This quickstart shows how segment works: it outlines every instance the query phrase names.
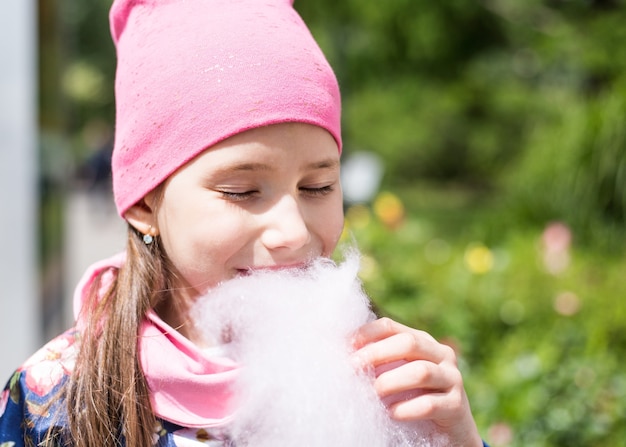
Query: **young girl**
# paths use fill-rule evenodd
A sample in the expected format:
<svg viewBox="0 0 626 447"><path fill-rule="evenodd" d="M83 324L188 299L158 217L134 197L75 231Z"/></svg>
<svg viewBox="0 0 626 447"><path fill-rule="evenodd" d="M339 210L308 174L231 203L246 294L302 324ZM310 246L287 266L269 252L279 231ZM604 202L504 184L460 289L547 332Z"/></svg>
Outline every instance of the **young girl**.
<svg viewBox="0 0 626 447"><path fill-rule="evenodd" d="M116 135L113 159L114 198L119 213L129 224L126 252L90 267L75 293L76 326L49 343L16 371L0 397L0 446L48 445L103 446L196 445L176 434L193 428L197 444L227 445L231 389L239 366L209 352L194 327L191 309L198 298L221 282L261 269L305 268L315 259L332 255L343 227L339 163L341 149L339 88L332 70L289 0L115 0L111 12L111 28L118 55L116 82ZM473 419L453 351L426 334L385 318L363 325L354 336L354 362L370 367L389 366L372 383L380 398L421 390L389 407L390 417L402 421L430 420L451 446L483 446Z"/></svg>

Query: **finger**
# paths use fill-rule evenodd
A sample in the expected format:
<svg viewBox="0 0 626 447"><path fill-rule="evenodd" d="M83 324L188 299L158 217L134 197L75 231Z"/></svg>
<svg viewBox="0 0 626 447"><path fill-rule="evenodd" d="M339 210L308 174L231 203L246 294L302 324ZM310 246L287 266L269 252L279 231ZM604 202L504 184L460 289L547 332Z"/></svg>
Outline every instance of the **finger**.
<svg viewBox="0 0 626 447"><path fill-rule="evenodd" d="M365 324L358 329L353 336L353 345L358 349L366 345L388 337L397 333L410 331L413 329L401 324L389 318L383 317Z"/></svg>
<svg viewBox="0 0 626 447"><path fill-rule="evenodd" d="M424 393L394 402L388 408L389 415L394 419L400 421L423 420L432 420L437 421L438 425L447 425L448 421L456 419L464 404L464 395L461 389L455 388L446 393Z"/></svg>
<svg viewBox="0 0 626 447"><path fill-rule="evenodd" d="M427 360L437 364L447 360L455 364L456 360L454 352L450 347L439 343L427 333L420 331L408 329L408 331L394 334L366 345L357 350L354 354L355 358L359 360L362 365L367 365L376 367L382 364L398 361L403 361L410 362L416 360Z"/></svg>
<svg viewBox="0 0 626 447"><path fill-rule="evenodd" d="M453 367L438 365L428 361L415 361L406 363L381 373L375 380L374 385L376 391L381 398L416 390L421 390L422 392L441 392L446 393L463 382L459 370Z"/></svg>

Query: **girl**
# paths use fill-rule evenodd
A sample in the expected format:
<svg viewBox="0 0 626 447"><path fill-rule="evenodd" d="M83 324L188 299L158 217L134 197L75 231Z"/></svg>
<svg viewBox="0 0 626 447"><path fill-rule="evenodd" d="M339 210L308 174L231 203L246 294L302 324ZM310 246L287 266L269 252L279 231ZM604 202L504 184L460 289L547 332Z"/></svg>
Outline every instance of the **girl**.
<svg viewBox="0 0 626 447"><path fill-rule="evenodd" d="M227 446L228 401L238 366L208 352L192 324L191 308L197 298L219 283L253 270L304 267L319 257L330 257L338 241L343 224L339 163L341 149L339 88L331 68L289 0L115 0L110 13L111 29L118 56L116 80L116 135L113 162L114 198L119 213L129 224L126 252L89 268L75 293L76 326L46 345L15 373L0 398L0 446L40 445L111 446L185 445L180 434L186 428L194 429L196 441ZM419 396L400 401L388 408L392 418L403 421L430 420L452 445L481 446L453 351L428 335L385 318L361 326L354 337L355 361L370 367L390 366L374 380L375 391L382 398L421 389Z"/></svg>

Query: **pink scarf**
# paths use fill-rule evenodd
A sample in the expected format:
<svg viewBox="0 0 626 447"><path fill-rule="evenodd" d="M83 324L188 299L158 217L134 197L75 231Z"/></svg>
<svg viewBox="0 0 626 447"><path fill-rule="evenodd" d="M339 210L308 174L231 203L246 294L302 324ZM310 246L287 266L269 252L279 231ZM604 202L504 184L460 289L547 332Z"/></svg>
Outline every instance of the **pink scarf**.
<svg viewBox="0 0 626 447"><path fill-rule="evenodd" d="M153 410L156 416L185 427L213 427L223 425L231 420L233 413L230 407L232 388L238 372L237 365L231 359L215 356L207 357L200 349L157 316L155 312L150 311L141 325L138 342L140 361L150 389L150 398ZM79 325L80 310L96 277L103 272L100 293L104 292L110 285L116 274L114 269L120 267L125 261L125 253L121 253L110 258L96 263L89 267L78 284L74 296L74 314Z"/></svg>

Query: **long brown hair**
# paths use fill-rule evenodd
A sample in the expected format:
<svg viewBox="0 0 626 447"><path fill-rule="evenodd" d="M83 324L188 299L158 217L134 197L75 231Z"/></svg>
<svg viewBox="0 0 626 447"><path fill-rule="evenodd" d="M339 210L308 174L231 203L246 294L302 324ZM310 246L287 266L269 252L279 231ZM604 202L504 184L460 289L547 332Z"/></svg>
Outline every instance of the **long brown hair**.
<svg viewBox="0 0 626 447"><path fill-rule="evenodd" d="M156 421L150 405L148 386L138 358L138 337L139 327L147 311L155 306L170 291L171 277L167 259L157 237L150 246L145 244L140 233L129 225L128 230L126 263L116 272L115 279L104 295L100 291L100 278L94 282L89 298L83 309L86 325L80 336L80 346L74 372L65 386L64 392L69 429L62 436L66 444L78 447L109 446L145 447L152 445Z"/></svg>

